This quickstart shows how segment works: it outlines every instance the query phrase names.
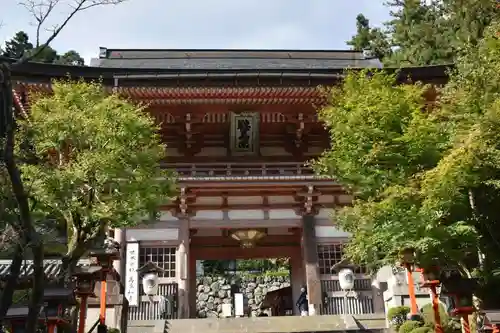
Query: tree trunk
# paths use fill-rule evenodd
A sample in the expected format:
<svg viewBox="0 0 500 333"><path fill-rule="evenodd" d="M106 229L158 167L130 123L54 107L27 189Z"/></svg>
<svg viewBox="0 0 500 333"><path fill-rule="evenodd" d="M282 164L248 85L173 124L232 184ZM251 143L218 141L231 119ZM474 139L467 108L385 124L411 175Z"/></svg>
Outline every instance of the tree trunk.
<svg viewBox="0 0 500 333"><path fill-rule="evenodd" d="M15 251L11 264L7 280L0 297L0 328L3 323L5 317L11 305L12 305L13 295L16 287L22 264L24 255L23 247L21 245L17 245Z"/></svg>
<svg viewBox="0 0 500 333"><path fill-rule="evenodd" d="M31 248L32 249L34 270L33 277L33 289L31 293L29 308L29 311L26 324L26 332L31 333L35 333L37 329L39 316L44 294L44 267L43 263L44 253L44 248L43 243L38 235L34 235Z"/></svg>
<svg viewBox="0 0 500 333"><path fill-rule="evenodd" d="M20 172L14 155L15 137L15 118L13 108L11 79L10 74L10 68L8 64L2 63L0 66L1 93L3 102L0 110L3 122L2 130L5 138L5 144L3 152L3 157L19 212L19 225L15 225L14 227L21 230L22 238L26 243L31 245L34 257L35 273L34 288L31 300L26 333L36 333L38 317L43 296L44 273L43 272L43 245L33 226L28 197L24 188Z"/></svg>

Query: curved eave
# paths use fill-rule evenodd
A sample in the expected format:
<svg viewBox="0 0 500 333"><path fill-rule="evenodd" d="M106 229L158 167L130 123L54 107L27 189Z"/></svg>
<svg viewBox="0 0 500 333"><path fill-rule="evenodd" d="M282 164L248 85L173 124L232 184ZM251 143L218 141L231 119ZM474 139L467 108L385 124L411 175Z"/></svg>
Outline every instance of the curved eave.
<svg viewBox="0 0 500 333"><path fill-rule="evenodd" d="M181 70L146 68L117 68L95 67L63 65L29 62L19 65L14 65L12 69L12 76L17 79L23 78L28 81L47 81L51 79L68 77L88 79L119 80L149 81L154 80L177 80L189 79L193 80L220 79L242 79L290 79L329 80L341 79L346 69L302 69L268 70L264 71L249 69L198 70L188 69ZM430 81L447 78L449 69L454 65L435 65L437 66L414 67L402 68L399 72L400 79L404 81L410 78L415 81ZM390 72L395 72L397 68L384 68ZM361 68L353 68L353 70L361 70ZM7 61L12 62L11 58Z"/></svg>

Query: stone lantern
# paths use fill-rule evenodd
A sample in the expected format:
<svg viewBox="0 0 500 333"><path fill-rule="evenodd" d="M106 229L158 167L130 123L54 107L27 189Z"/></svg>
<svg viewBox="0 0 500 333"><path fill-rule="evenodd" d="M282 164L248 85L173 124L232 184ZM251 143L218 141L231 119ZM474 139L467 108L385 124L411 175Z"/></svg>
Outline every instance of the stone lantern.
<svg viewBox="0 0 500 333"><path fill-rule="evenodd" d="M120 259L120 247L119 243L110 237L106 237L103 243L103 247L90 251L90 257L96 259L98 265L101 266L101 271L100 278L101 288L99 297L100 301L100 307L99 324L97 328L97 333L103 333L107 332L105 321L106 315L106 299L107 277L108 273L113 270L113 261Z"/></svg>
<svg viewBox="0 0 500 333"><path fill-rule="evenodd" d="M57 333L58 328L69 327L69 321L64 316L65 309L76 304L73 294L73 291L65 288L49 288L44 291L44 304L42 308L41 315L39 320L41 324L46 324L48 333ZM5 317L5 321L9 324L11 333L23 333L25 330L26 321L29 310L29 306L25 306L21 307L13 307L9 309Z"/></svg>
<svg viewBox="0 0 500 333"><path fill-rule="evenodd" d="M469 279L461 277L459 274L454 274L447 277L442 277L442 292L452 297L453 299L454 307L451 313L454 316L459 316L462 320L464 333L470 333L469 315L471 315L475 310L473 304L473 294L478 287L478 283L477 279Z"/></svg>
<svg viewBox="0 0 500 333"><path fill-rule="evenodd" d="M94 293L96 281L100 278L102 267L96 266L91 266L87 267L77 267L75 272L73 275L76 284L75 289L75 295L80 298L80 305L79 318L78 333L84 333L85 329L85 323L87 307L87 303L88 297L96 297L95 293Z"/></svg>
<svg viewBox="0 0 500 333"><path fill-rule="evenodd" d="M434 315L435 327L435 333L443 333L444 331L441 324L441 320L439 310L439 297L437 291L438 286L440 286L439 275L440 269L436 266L429 266L426 268L422 269L422 273L424 280L423 284L422 282L420 287L429 288L431 292L432 304L433 311Z"/></svg>

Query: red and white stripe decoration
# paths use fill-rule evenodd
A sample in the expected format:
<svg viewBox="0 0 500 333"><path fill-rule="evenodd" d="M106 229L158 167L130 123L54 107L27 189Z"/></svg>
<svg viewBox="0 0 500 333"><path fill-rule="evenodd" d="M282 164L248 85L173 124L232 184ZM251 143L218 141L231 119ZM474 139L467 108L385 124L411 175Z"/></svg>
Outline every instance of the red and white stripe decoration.
<svg viewBox="0 0 500 333"><path fill-rule="evenodd" d="M25 106L22 102L20 97L18 93L14 88L12 91L13 96L13 100L14 106L18 108L23 117L27 118L28 115L26 109L27 111L27 106Z"/></svg>
<svg viewBox="0 0 500 333"><path fill-rule="evenodd" d="M150 104L161 105L188 104L313 104L322 103L324 99L316 87L119 87L115 90L110 87L106 87L110 92L115 91L121 95ZM50 84L45 83L43 84L24 84L29 91L46 92L51 92Z"/></svg>

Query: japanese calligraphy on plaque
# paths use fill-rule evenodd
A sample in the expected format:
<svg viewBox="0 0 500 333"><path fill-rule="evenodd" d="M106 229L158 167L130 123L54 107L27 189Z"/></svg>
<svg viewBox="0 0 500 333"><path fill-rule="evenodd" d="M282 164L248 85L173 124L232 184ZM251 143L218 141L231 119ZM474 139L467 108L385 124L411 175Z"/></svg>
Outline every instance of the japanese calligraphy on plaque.
<svg viewBox="0 0 500 333"><path fill-rule="evenodd" d="M259 113L249 113L245 112L243 113L231 113L231 131L230 135L231 145L231 154L237 155L256 154L258 151L258 140L259 134L258 130L259 122Z"/></svg>
<svg viewBox="0 0 500 333"><path fill-rule="evenodd" d="M137 306L139 297L139 278L137 270L139 267L139 243L127 243L126 250L126 270L125 274L126 278L125 285L125 296L128 301L130 306Z"/></svg>

